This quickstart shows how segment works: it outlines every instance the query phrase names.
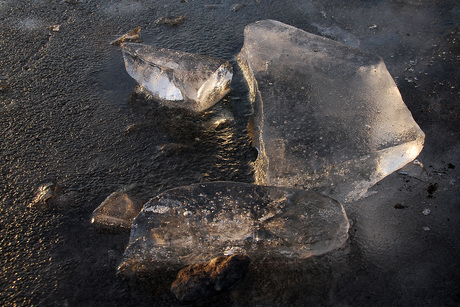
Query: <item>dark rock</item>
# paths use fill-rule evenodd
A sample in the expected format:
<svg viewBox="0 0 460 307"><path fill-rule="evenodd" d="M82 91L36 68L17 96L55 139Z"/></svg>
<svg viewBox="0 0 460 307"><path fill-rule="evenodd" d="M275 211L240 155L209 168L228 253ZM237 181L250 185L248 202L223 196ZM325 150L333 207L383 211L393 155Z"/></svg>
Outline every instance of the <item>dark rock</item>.
<svg viewBox="0 0 460 307"><path fill-rule="evenodd" d="M215 258L206 263L200 263L191 265L181 270L178 274L178 276L171 286L171 290L180 301L193 301L215 295L232 287L243 278L250 263L249 257L245 255L237 254L230 256L223 256Z"/></svg>
<svg viewBox="0 0 460 307"><path fill-rule="evenodd" d="M427 188L427 193L428 191L429 195L432 195L438 188L438 183L433 183L435 184L430 184Z"/></svg>

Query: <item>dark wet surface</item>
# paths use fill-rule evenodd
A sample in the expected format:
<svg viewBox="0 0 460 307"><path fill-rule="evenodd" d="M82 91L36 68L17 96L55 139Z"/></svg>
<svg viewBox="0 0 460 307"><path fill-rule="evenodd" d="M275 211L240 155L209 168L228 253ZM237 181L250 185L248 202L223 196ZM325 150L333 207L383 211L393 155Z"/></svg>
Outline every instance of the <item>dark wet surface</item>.
<svg viewBox="0 0 460 307"><path fill-rule="evenodd" d="M254 157L245 126L251 109L245 96L247 92L237 77L231 95L208 112L196 115L160 107L132 93L135 83L125 72L120 49L108 43L139 25L144 42L155 46L221 57L235 63L233 58L242 46L244 26L257 20L272 18L317 34L322 34L382 56L415 119L426 134L425 148L419 156L427 171L422 179L394 173L373 188L376 193L346 207L352 225L349 243L342 249L323 256L295 262L278 259L257 259L252 262L245 280L229 292L202 304L241 305L456 305L460 304L460 265L458 261L460 225L459 169L460 7L455 1L249 1L239 1L247 5L234 12L232 8L236 1L100 1L82 0L74 4L64 1L26 1L0 0L0 75L7 88L0 92L1 175L0 180L0 304L5 305L118 305L173 305L178 303L168 290L176 271L130 283L117 278L116 269L130 234L100 234L90 223L91 212L112 192L128 188L144 201L167 188L205 181L226 180L252 182L252 171L248 164ZM57 196L45 206L30 206L39 187L46 182L55 182ZM159 18L185 16L183 23L174 27L155 23ZM59 24L59 32L46 29ZM406 209L396 210L397 203Z"/></svg>

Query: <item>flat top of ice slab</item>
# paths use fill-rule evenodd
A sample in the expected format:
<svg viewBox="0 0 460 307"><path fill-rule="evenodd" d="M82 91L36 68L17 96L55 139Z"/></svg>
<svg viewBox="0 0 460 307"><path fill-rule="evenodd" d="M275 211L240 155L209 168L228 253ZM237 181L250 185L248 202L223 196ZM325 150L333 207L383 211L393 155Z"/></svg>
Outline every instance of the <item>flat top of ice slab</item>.
<svg viewBox="0 0 460 307"><path fill-rule="evenodd" d="M245 30L244 45L238 58L250 86L255 111L254 126L254 140L260 151L261 169L266 168L266 172L256 178L266 177L257 183L290 186L313 186L321 181L331 186L341 184L339 181L357 182L364 191L377 181L415 158L423 147L424 134L415 122L403 101L398 89L381 58L363 51L273 20L263 20L247 26ZM328 178L333 171L335 177Z"/></svg>
<svg viewBox="0 0 460 307"><path fill-rule="evenodd" d="M242 53L250 63L250 67L257 80L258 88L262 94L264 119L269 133L278 134L280 138L298 136L308 143L316 138L322 137L323 141L333 140L339 143L347 142L347 146L325 146L324 151L341 159L346 152L364 153L390 147L415 138L423 134L412 118L410 112L402 100L400 93L381 58L363 51L273 20L263 20L247 26L245 30L245 41Z"/></svg>
<svg viewBox="0 0 460 307"><path fill-rule="evenodd" d="M150 200L133 222L130 240L120 270L135 270L140 267L157 263L191 263L205 261L222 254L242 253L252 255L258 253L303 258L324 253L339 247L346 241L349 223L344 210L339 202L315 192L230 182L213 182L215 183L198 184L169 190Z"/></svg>

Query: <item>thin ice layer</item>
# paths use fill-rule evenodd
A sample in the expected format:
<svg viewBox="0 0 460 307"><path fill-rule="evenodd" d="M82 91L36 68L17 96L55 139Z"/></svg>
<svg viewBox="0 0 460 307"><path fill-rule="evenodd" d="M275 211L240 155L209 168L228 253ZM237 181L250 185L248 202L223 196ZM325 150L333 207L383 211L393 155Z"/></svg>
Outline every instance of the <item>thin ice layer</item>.
<svg viewBox="0 0 460 307"><path fill-rule="evenodd" d="M346 241L349 224L344 209L340 203L330 198L314 192L284 188L262 186L244 183L224 182L214 182L178 188L167 191L150 200L133 222L130 239L119 271L128 275L142 271L150 271L165 265L182 265L205 261L217 256L241 253L249 255L266 255L304 258L325 253L339 247Z"/></svg>
<svg viewBox="0 0 460 307"><path fill-rule="evenodd" d="M225 96L229 91L233 74L231 66L227 61L199 55L165 49L158 49L148 45L133 43L124 43L121 47L127 72L133 78L150 94L161 103L167 106L183 108L198 112L211 107Z"/></svg>
<svg viewBox="0 0 460 307"><path fill-rule="evenodd" d="M254 142L260 152L255 164L257 184L295 187L307 189L313 188L342 201L350 201L364 196L368 188L389 174L415 159L423 148L424 134L412 117L381 58L323 37L317 36L274 20L263 20L247 26L245 30L243 48L238 56L238 60L248 82L255 113L251 126Z"/></svg>

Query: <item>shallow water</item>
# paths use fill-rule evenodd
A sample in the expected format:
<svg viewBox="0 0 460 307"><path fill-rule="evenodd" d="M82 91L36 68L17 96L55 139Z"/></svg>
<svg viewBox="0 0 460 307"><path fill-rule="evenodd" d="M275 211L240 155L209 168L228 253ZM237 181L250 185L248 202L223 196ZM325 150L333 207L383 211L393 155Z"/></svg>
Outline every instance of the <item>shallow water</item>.
<svg viewBox="0 0 460 307"><path fill-rule="evenodd" d="M254 261L244 281L230 292L212 299L207 303L265 305L343 304L356 305L454 305L460 302L458 257L459 211L459 105L460 7L455 1L302 1L240 1L247 5L235 12L230 9L237 1L101 1L82 0L76 4L60 1L24 1L0 1L0 74L7 77L8 91L0 92L1 178L0 235L1 263L0 301L2 305L169 305L177 303L168 290L174 271L133 285L117 278L115 272L130 234L100 234L90 223L91 212L111 193L120 189L130 189L144 201L167 188L203 181L228 180L252 182L252 171L248 164L255 156L245 128L251 110L241 78L234 78L233 91L225 100L203 114L195 115L160 107L132 93L135 83L126 73L119 48L109 45L110 41L136 26L142 26L141 36L146 44L225 58L232 62L242 45L244 26L257 20L270 18L347 43L347 38L364 49L382 56L415 119L426 133L426 144L421 156L428 175L423 181L395 173L373 188L376 194L346 207L351 222L350 239L345 249L299 262L288 262L278 259L261 259ZM51 181L56 183L56 198L46 206L29 206L39 185ZM172 28L154 23L157 19L167 16L185 15L185 23ZM52 32L45 27L60 24L59 32ZM431 194L426 189L436 182L438 189ZM394 209L396 204L402 204L406 209ZM432 211L428 216L421 213L428 208Z"/></svg>

